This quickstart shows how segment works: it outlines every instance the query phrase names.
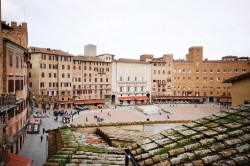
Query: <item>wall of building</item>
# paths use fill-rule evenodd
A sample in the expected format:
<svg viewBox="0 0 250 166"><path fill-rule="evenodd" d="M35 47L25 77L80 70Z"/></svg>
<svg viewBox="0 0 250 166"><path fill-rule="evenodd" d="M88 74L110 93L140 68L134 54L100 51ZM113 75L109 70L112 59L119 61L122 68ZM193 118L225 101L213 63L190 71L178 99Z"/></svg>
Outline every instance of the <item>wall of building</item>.
<svg viewBox="0 0 250 166"><path fill-rule="evenodd" d="M249 60L234 60L230 59L218 60L202 60L203 55L202 54L202 47L192 47L189 49L189 53L186 60L178 60L174 61L173 66L173 92L174 96L200 96L205 97L207 102L219 102L219 98L223 96L231 96L231 84L225 84L221 82L224 80L250 71Z"/></svg>
<svg viewBox="0 0 250 166"><path fill-rule="evenodd" d="M120 104L118 98L118 97L133 96L137 95L138 96L147 96L145 95L151 96L150 90L151 88L151 64L147 62L132 60L133 61L129 60L124 59L126 60L117 60L113 61L112 66L112 92L113 98L115 95L115 103Z"/></svg>
<svg viewBox="0 0 250 166"><path fill-rule="evenodd" d="M233 82L232 91L232 104L233 106L237 106L243 104L245 100L250 100L250 78L245 78L247 79L244 79Z"/></svg>

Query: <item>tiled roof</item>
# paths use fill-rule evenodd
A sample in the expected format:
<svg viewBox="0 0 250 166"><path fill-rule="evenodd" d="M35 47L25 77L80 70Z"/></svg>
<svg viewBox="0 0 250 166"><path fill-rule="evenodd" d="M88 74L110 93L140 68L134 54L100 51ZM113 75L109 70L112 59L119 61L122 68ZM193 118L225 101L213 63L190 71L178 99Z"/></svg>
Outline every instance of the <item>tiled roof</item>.
<svg viewBox="0 0 250 166"><path fill-rule="evenodd" d="M67 53L69 52L65 52L61 50L55 49L46 48L34 47L29 47L28 49L30 53L45 53L50 54L61 55L68 56L72 56L74 55Z"/></svg>
<svg viewBox="0 0 250 166"><path fill-rule="evenodd" d="M114 61L119 62L134 63L138 63L145 64L149 64L149 62L141 61L143 60L131 59L123 58L119 58L119 60L114 60L112 61L116 62Z"/></svg>
<svg viewBox="0 0 250 166"><path fill-rule="evenodd" d="M89 56L83 55L85 56L74 56L73 59L76 60L84 61L99 62L106 62L100 58L96 56Z"/></svg>
<svg viewBox="0 0 250 166"><path fill-rule="evenodd" d="M203 165L246 165L250 163L250 107L245 107L243 106L236 109L227 110L183 125L140 140L128 147L131 152L139 164L140 165L153 165L157 166L166 165L184 165L188 166Z"/></svg>
<svg viewBox="0 0 250 166"><path fill-rule="evenodd" d="M228 79L222 82L225 83L232 83L243 79L250 78L250 72L247 72L249 73L245 73L234 77Z"/></svg>

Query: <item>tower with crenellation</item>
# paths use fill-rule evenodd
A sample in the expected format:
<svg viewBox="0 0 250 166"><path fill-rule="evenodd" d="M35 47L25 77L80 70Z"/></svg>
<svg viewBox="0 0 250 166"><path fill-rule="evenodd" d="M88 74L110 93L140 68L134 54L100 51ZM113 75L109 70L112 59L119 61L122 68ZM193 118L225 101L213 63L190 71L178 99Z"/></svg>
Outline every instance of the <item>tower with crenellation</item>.
<svg viewBox="0 0 250 166"><path fill-rule="evenodd" d="M16 22L11 21L11 23L8 23L4 21L1 22L7 27L2 30L2 37L5 38L6 38L19 45L27 49L28 43L28 36L27 23L25 22L23 22L19 24Z"/></svg>

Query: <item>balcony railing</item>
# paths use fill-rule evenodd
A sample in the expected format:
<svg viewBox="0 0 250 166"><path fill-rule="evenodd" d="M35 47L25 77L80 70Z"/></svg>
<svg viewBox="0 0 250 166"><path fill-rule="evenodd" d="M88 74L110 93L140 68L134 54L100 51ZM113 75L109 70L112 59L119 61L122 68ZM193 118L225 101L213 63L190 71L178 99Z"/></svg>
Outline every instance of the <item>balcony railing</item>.
<svg viewBox="0 0 250 166"><path fill-rule="evenodd" d="M146 81L120 81L117 83L122 84L145 84L148 82Z"/></svg>
<svg viewBox="0 0 250 166"><path fill-rule="evenodd" d="M14 94L2 94L0 97L0 110L1 110L0 112L4 111L6 109L10 109L8 108L15 107L16 105L16 95Z"/></svg>

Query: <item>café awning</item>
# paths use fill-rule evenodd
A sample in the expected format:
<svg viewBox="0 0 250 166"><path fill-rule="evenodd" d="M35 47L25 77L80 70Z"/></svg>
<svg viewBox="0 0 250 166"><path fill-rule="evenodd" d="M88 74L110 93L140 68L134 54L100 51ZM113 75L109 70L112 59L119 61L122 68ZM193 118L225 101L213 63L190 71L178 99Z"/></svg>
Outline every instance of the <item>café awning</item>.
<svg viewBox="0 0 250 166"><path fill-rule="evenodd" d="M91 99L89 100L78 100L74 101L74 104L103 104L105 102L104 99Z"/></svg>

